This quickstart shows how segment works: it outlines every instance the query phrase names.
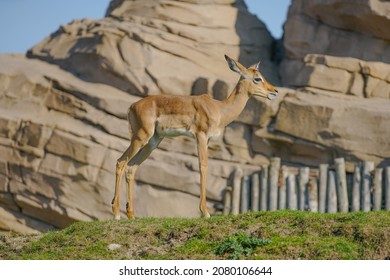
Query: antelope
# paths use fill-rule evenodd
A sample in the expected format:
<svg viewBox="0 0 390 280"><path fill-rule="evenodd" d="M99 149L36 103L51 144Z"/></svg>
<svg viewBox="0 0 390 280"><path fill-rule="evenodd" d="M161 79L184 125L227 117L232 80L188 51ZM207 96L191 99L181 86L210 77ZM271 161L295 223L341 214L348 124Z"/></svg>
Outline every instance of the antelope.
<svg viewBox="0 0 390 280"><path fill-rule="evenodd" d="M200 202L199 207L203 217L210 217L206 204L206 180L208 164L208 142L210 138L219 136L225 127L237 118L244 108L249 98L253 95L262 97L271 100L277 96L278 90L267 81L259 71L260 62L247 68L226 55L225 56L229 68L240 75L239 81L228 98L222 101L213 99L207 94L195 96L182 96L166 95L148 96L132 104L128 110L127 116L132 133L130 146L116 162L116 176L115 193L112 202L112 209L115 219L120 219L119 199L120 198L121 181L126 168L126 193L127 197L126 214L129 219L134 218L134 209L133 204L135 177L137 169L158 146L164 137L174 137L182 135L188 136L196 139L199 162L200 176Z"/></svg>

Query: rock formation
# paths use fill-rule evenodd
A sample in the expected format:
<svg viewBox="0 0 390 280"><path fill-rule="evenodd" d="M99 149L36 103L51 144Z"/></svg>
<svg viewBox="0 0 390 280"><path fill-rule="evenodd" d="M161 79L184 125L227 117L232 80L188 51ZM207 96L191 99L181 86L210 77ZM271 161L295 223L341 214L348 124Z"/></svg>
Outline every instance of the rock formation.
<svg viewBox="0 0 390 280"><path fill-rule="evenodd" d="M320 163L330 163L335 157L344 156L348 166L360 160L372 160L378 165L390 165L390 51L388 26L390 14L387 1L356 0L352 10L348 1L335 0L293 1L285 27L284 41L285 57L279 67L273 61L275 43L264 24L248 12L243 0L186 0L170 1L112 0L105 18L98 20L77 20L65 25L28 51L27 55L0 55L0 229L24 232L35 232L64 227L77 220L111 219L111 201L113 194L116 160L128 145L129 135L126 114L128 106L143 96L158 94L192 95L206 93L223 100L239 78L228 69L223 57L224 52L246 65L262 60L263 73L271 82L289 87L280 89L279 97L273 102L252 98L238 120L226 128L221 138L210 143L210 153L207 195L210 209L218 210L225 187L231 183L231 174L239 165L247 175L255 172L273 156L280 156L285 164L316 167ZM137 216L198 216L199 177L196 144L192 138L164 139L160 146L138 170L135 209ZM125 202L122 194L122 211Z"/></svg>
<svg viewBox="0 0 390 280"><path fill-rule="evenodd" d="M63 26L56 32L30 50L27 56L38 58L58 65L85 80L108 84L130 93L141 96L160 94L170 94L185 95L224 90L216 81L226 81L233 84L236 78L227 68L223 57L224 53L230 54L246 64L253 63L261 59L268 74L273 80L277 80L277 70L270 60L273 39L263 23L248 12L243 2L230 0L222 1L124 1L112 1L107 11L106 17L101 20L78 20Z"/></svg>
<svg viewBox="0 0 390 280"><path fill-rule="evenodd" d="M327 162L331 157L343 156L351 163L362 160L372 160L378 165L388 165L390 161L388 136L390 127L388 123L390 116L390 51L388 26L390 22L390 3L378 0L371 1L365 0L353 1L327 0L306 1L294 0L289 9L287 20L285 24L284 43L285 56L279 68L283 85L297 89L296 93L289 96L282 101L275 125L276 132L288 137L284 143L295 142L284 154L285 160L299 160L307 163L320 161ZM309 153L306 158L303 149ZM297 145L297 152L292 148Z"/></svg>
<svg viewBox="0 0 390 280"><path fill-rule="evenodd" d="M303 0L294 0L290 7L287 20L285 24L284 43L286 55L289 59L299 59L304 57L307 53L324 54L343 57L353 57L365 60L383 61L390 64L390 50L389 46L390 32L387 27L390 23L389 2L380 0L358 0L354 1L326 0L307 1Z"/></svg>

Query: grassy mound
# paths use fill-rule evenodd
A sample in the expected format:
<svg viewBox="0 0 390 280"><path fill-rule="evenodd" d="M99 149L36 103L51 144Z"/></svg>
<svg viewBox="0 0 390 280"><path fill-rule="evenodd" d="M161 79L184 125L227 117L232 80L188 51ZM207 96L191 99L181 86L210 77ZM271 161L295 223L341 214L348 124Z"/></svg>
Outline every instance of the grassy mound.
<svg viewBox="0 0 390 280"><path fill-rule="evenodd" d="M250 212L236 216L224 216L207 219L157 218L144 218L132 220L88 222L78 222L65 229L38 235L25 235L10 233L0 236L0 259L386 259L390 258L390 212L347 213L343 214L321 214L297 211L277 211L275 212Z"/></svg>

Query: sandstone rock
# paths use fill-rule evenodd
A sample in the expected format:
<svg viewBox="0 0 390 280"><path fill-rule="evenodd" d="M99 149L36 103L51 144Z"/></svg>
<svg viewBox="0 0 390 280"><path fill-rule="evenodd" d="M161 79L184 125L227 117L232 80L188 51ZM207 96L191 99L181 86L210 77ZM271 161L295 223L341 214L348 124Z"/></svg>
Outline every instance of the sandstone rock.
<svg viewBox="0 0 390 280"><path fill-rule="evenodd" d="M262 127L266 126L269 122L273 113L272 109L270 105L270 102L261 98L252 97L248 101L244 111L239 116L236 121L255 126L259 126Z"/></svg>
<svg viewBox="0 0 390 280"><path fill-rule="evenodd" d="M0 149L3 161L0 166L1 180L1 192L0 206L6 213L23 213L12 219L13 214L5 214L4 218L7 222L3 228L25 231L48 230L52 224L56 227L63 227L76 220L102 219L110 217L109 199L100 196L101 192L97 190L96 182L106 151L112 148L123 149L124 145L113 130L108 129L113 135L90 124L97 122L92 121L85 123L74 118L87 120L95 114L102 125L104 120L125 118L126 109L134 99L121 91L102 85L86 83L55 66L21 57L1 56L0 75L3 80L7 80L7 86L2 86L0 108ZM118 113L114 118L111 114L116 106L123 109L124 113ZM123 120L124 131L128 131L126 121ZM52 84L61 79L62 86ZM57 103L53 103L53 95L62 97L55 99ZM28 91L21 89L27 84ZM110 97L102 100L107 93ZM119 126L115 121L110 123ZM25 224L21 228L20 223Z"/></svg>
<svg viewBox="0 0 390 280"><path fill-rule="evenodd" d="M345 93L348 90L350 81L350 75L347 71L339 69L332 69L327 67L323 65L317 65L313 67L306 67L296 76L297 84L292 86L300 86L298 87L307 86L317 88L324 89L332 91Z"/></svg>
<svg viewBox="0 0 390 280"><path fill-rule="evenodd" d="M31 223L31 219L26 219L26 217L20 213L14 212L8 209L7 210L0 206L0 230L7 231L21 232L28 233L38 233L41 231L47 231L54 228L48 225L44 225L41 223L33 221ZM34 228L39 228L39 230L33 229Z"/></svg>
<svg viewBox="0 0 390 280"><path fill-rule="evenodd" d="M8 181L9 181L7 176L3 174L0 174L0 192L8 192Z"/></svg>
<svg viewBox="0 0 390 280"><path fill-rule="evenodd" d="M327 55L309 54L304 57L304 60L305 64L315 65L319 64L320 65L324 65L330 68L333 68L345 70L349 72L357 72L361 71L362 66L362 62L361 60L350 57L343 57L343 58Z"/></svg>
<svg viewBox="0 0 390 280"><path fill-rule="evenodd" d="M390 65L386 63L378 62L369 62L371 63L367 63L362 66L362 73L373 77L376 78L390 82Z"/></svg>
<svg viewBox="0 0 390 280"><path fill-rule="evenodd" d="M389 72L390 74L390 65L372 61L365 61L352 58L343 58L324 55L306 55L303 63L295 60L283 62L284 70L281 71L288 77L283 80L291 86L302 88L309 88L313 89L317 92L331 91L363 97L373 97L389 99L390 85ZM288 74L293 71L293 76Z"/></svg>
<svg viewBox="0 0 390 280"><path fill-rule="evenodd" d="M237 77L227 68L223 56L224 52L240 60L244 64L254 63L260 59L263 61L265 74L271 81L278 82L278 77L275 66L270 62L270 52L273 40L265 26L248 12L242 1L210 1L202 3L187 1L113 1L108 9L106 18L96 21L87 20L75 21L65 26L31 49L28 53L29 57L36 57L59 65L85 80L108 84L137 95L164 94L189 95L196 81L203 77L209 93L217 80L229 81L230 90ZM163 69L165 65L170 65L169 71Z"/></svg>
<svg viewBox="0 0 390 280"><path fill-rule="evenodd" d="M99 145L85 139L82 139L60 131L54 131L51 137L46 146L46 150L54 154L71 158L81 163L90 164L94 166L101 166L102 164L105 151L103 147Z"/></svg>
<svg viewBox="0 0 390 280"><path fill-rule="evenodd" d="M300 1L303 5L303 13L312 18L316 19L325 24L341 29L349 30L360 33L363 33L387 40L390 40L390 31L385 28L375 28L388 25L390 21L390 16L388 12L390 7L390 4L385 1L375 0L377 1L360 0L352 2L334 1L314 1L308 2Z"/></svg>
<svg viewBox="0 0 390 280"><path fill-rule="evenodd" d="M318 95L299 93L293 96L289 96L285 98L281 105L279 114L276 119L275 128L276 130L292 136L324 146L325 148L334 150L339 156L344 157L350 160L364 160L369 158L376 157L376 162L379 163L381 158L386 158L390 156L388 152L390 145L388 138L384 132L390 129L388 121L390 104L390 100L368 99L362 99L351 97L335 98L331 95Z"/></svg>
<svg viewBox="0 0 390 280"><path fill-rule="evenodd" d="M390 50L388 47L388 43L390 32L382 26L388 26L390 22L390 16L388 12L390 5L387 1L373 0L375 1L361 0L352 2L335 0L330 1L322 0L310 1L298 0L294 0L290 6L287 20L285 26L284 44L286 51L287 59L302 59L307 53L324 54L345 57L353 57L365 60L369 60L380 61L390 63Z"/></svg>
<svg viewBox="0 0 390 280"><path fill-rule="evenodd" d="M359 73L354 73L351 82L352 84L349 90L349 94L359 97L364 97L365 90L365 83L363 75Z"/></svg>
<svg viewBox="0 0 390 280"><path fill-rule="evenodd" d="M367 80L365 88L365 93L367 97L372 97L390 99L390 83L387 82L382 80L377 79L372 77L368 77Z"/></svg>
<svg viewBox="0 0 390 280"><path fill-rule="evenodd" d="M0 174L7 175L8 175L8 169L7 162L1 161L0 162Z"/></svg>
<svg viewBox="0 0 390 280"><path fill-rule="evenodd" d="M44 159L43 158L39 171L45 174L60 176L66 176L77 177L85 180L91 182L96 182L99 170L99 168L95 166L88 164L83 164L71 159L67 157L63 157L48 153L47 153Z"/></svg>
<svg viewBox="0 0 390 280"><path fill-rule="evenodd" d="M167 190L160 187L153 187L147 184L138 184L135 190L135 212L137 216L142 217L152 216L157 217L168 217L172 216L172 213L177 213L176 215L180 217L200 217L199 204L199 196L196 196L178 191L172 190ZM209 202L208 205L209 209L214 212L213 207ZM177 203L179 201L182 203Z"/></svg>
<svg viewBox="0 0 390 280"><path fill-rule="evenodd" d="M255 131L252 137L252 146L254 151L263 155L268 158L276 156L281 157L285 163L293 165L297 163L307 166L311 166L315 168L320 164L326 162L331 162L336 155L332 149L316 143L275 131L269 132L266 128Z"/></svg>

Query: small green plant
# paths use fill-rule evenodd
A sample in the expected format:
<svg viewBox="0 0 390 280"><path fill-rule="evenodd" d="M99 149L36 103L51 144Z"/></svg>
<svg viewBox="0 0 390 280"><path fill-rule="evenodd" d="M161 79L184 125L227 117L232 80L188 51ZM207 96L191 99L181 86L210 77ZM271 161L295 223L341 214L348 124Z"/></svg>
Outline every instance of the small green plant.
<svg viewBox="0 0 390 280"><path fill-rule="evenodd" d="M213 252L217 255L223 255L228 254L230 259L235 259L235 260L239 259L243 255L248 256L252 254L257 247L265 246L271 242L271 241L259 238L251 237L245 233L239 232L234 235L229 237L223 241L221 245L217 247Z"/></svg>

